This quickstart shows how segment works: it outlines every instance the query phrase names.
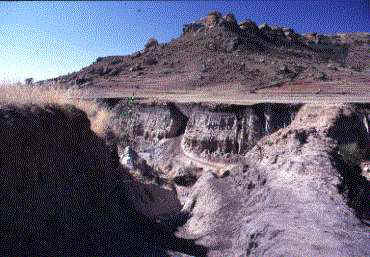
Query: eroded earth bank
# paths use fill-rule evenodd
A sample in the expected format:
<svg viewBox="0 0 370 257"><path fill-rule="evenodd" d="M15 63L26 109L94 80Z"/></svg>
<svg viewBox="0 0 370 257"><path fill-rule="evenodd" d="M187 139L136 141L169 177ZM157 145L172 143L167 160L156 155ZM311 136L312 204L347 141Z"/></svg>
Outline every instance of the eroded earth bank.
<svg viewBox="0 0 370 257"><path fill-rule="evenodd" d="M133 104L124 99L114 102L103 98L102 104L109 105L114 115L110 122L110 131L101 139L90 128L90 121L84 112L72 106L20 106L5 105L0 108L0 149L1 211L0 256L7 256L255 256L369 256L369 172L365 165L370 160L369 137L369 105L338 104L321 106L314 105L259 104L247 106L209 104L183 104L167 103Z"/></svg>

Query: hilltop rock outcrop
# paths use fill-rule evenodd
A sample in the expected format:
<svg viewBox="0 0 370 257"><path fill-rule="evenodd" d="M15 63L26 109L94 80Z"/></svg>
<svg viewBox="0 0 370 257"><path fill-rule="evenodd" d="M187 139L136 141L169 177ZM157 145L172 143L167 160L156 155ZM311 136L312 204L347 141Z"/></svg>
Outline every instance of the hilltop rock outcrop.
<svg viewBox="0 0 370 257"><path fill-rule="evenodd" d="M243 21L240 23L239 24L240 29L247 32L251 33L256 34L258 33L259 29L256 23L253 21L249 19L248 19L244 21Z"/></svg>

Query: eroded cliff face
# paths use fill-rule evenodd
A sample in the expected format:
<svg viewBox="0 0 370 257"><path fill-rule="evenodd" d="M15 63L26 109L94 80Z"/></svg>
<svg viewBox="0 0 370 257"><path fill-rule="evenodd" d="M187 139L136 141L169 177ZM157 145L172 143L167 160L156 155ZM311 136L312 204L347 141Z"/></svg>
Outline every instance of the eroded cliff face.
<svg viewBox="0 0 370 257"><path fill-rule="evenodd" d="M355 143L359 145L370 142L361 115L350 105L329 105L325 106L305 105L300 109L295 119L289 126L263 138L244 156L244 160L225 177L218 177L212 172L205 172L192 187L182 210L191 217L178 231L177 235L186 238L198 238L197 244L206 246L208 250L207 256L369 256L370 250L367 240L368 228L359 221L369 219L369 208L367 203L369 198L369 181L361 176L357 168L343 161L338 151L338 146L344 143Z"/></svg>
<svg viewBox="0 0 370 257"><path fill-rule="evenodd" d="M187 117L182 114L172 103L155 104L151 105L147 104L136 105L130 104L125 100L123 100L115 106L114 111L117 115L118 119L118 123L115 124L116 130L121 131L122 135L127 137L132 145L139 149L151 146L164 138L169 138L176 137L184 133L187 121Z"/></svg>
<svg viewBox="0 0 370 257"><path fill-rule="evenodd" d="M208 159L221 158L231 158L236 155L242 155L249 151L262 137L290 124L300 105L268 104L257 104L250 106L205 106L200 110L194 110L189 116L189 120L186 127L182 142L183 149L190 154L198 155Z"/></svg>
<svg viewBox="0 0 370 257"><path fill-rule="evenodd" d="M288 126L294 118L295 113L299 110L300 105L280 104L259 104L248 106L209 104L204 103L200 104L176 104L170 103L147 105L138 105L130 109L124 102L114 107L117 114L122 117L122 121L119 126L132 139L130 143L140 149L151 147L164 138L170 138L182 136L181 146L183 151L188 154L212 160L221 158L230 160L244 154L249 150L264 136L270 134L279 129ZM145 146L137 142L146 142Z"/></svg>

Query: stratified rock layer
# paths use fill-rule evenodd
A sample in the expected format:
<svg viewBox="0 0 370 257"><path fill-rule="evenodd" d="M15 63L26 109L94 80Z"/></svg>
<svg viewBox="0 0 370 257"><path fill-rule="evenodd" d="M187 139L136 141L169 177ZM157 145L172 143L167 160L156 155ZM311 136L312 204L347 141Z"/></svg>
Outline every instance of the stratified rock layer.
<svg viewBox="0 0 370 257"><path fill-rule="evenodd" d="M147 105L146 104L140 105L131 105L124 100L116 106L114 110L120 119L120 123L116 124L117 130L121 130L121 133L127 136L130 140L131 144L139 148L144 148L149 146L148 143L153 144L164 138L169 138L178 136L182 134L187 122L187 118L180 112L177 109L174 105L170 103ZM141 146L141 142L146 144Z"/></svg>
<svg viewBox="0 0 370 257"><path fill-rule="evenodd" d="M267 104L258 104L251 106L231 106L222 105L214 107L206 106L200 109L194 109L189 118L183 138L182 145L184 151L207 158L237 155L243 155L253 147L262 137L290 124L299 106L278 104L273 105Z"/></svg>

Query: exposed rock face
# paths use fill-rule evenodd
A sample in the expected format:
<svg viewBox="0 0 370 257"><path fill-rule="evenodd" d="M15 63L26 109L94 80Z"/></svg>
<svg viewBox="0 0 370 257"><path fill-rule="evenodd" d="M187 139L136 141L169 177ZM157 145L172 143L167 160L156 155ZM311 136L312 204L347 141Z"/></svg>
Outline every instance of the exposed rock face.
<svg viewBox="0 0 370 257"><path fill-rule="evenodd" d="M259 30L263 33L267 33L271 31L271 27L266 23L264 23L258 26Z"/></svg>
<svg viewBox="0 0 370 257"><path fill-rule="evenodd" d="M362 162L360 165L360 167L362 171L361 175L365 177L369 182L370 180L370 161L364 161L366 162Z"/></svg>
<svg viewBox="0 0 370 257"><path fill-rule="evenodd" d="M204 23L200 22L194 22L190 24L185 24L183 27L183 34L187 33L198 32L204 30L206 28Z"/></svg>
<svg viewBox="0 0 370 257"><path fill-rule="evenodd" d="M244 154L253 147L260 138L277 130L289 124L293 118L299 106L279 105L257 105L245 107L239 106L225 106L218 109L213 109L209 107L205 107L201 110L195 110L190 114L185 133L183 137L182 146L185 151L197 155L208 158L216 157L222 157L223 155Z"/></svg>
<svg viewBox="0 0 370 257"><path fill-rule="evenodd" d="M283 27L282 30L286 38L291 41L295 41L299 39L302 36L298 34L293 30L293 29L285 27Z"/></svg>
<svg viewBox="0 0 370 257"><path fill-rule="evenodd" d="M232 24L236 25L237 23L235 16L231 13L226 14L223 18L223 19Z"/></svg>
<svg viewBox="0 0 370 257"><path fill-rule="evenodd" d="M146 184L155 183L159 184L161 181L158 174L152 167L148 165L146 160L137 154L131 146L126 146L123 150L119 144L118 147L118 153L121 165L127 170L127 172L137 179Z"/></svg>
<svg viewBox="0 0 370 257"><path fill-rule="evenodd" d="M122 131L119 133L126 134L131 140L130 144L137 150L142 150L150 148L160 140L166 138L171 138L183 135L181 145L182 149L188 154L208 159L226 158L230 160L234 157L242 155L251 149L256 143L260 139L264 136L270 134L279 129L289 125L300 106L296 105L272 104L259 104L250 106L197 104L169 104L147 105L143 105L132 107L130 114L123 116L121 121L118 125ZM128 112L128 108L123 101L115 107L115 112L119 115Z"/></svg>
<svg viewBox="0 0 370 257"><path fill-rule="evenodd" d="M259 29L256 23L249 19L248 19L244 21L243 21L239 24L240 28L241 29L248 32L253 33L257 33Z"/></svg>
<svg viewBox="0 0 370 257"><path fill-rule="evenodd" d="M121 154L119 151L120 163L129 169L133 169L137 167L137 163L138 157L137 153L129 146L127 146L122 152Z"/></svg>
<svg viewBox="0 0 370 257"><path fill-rule="evenodd" d="M239 160L240 156L248 152L261 138L289 125L294 118L301 105L278 104L259 104L248 106L226 105L198 104L158 104L156 105L145 105L133 108L131 114L122 118L125 123L120 125L123 134L127 134L130 138L134 138L130 143L135 149L140 151L144 150L149 152L161 139L177 137L181 135L181 148L188 156L199 157L215 161L218 159L233 162ZM115 107L117 113L127 112L124 105L120 104ZM292 74L291 70L285 66L282 65L280 73ZM367 122L363 121L364 114L361 117L362 125L366 130ZM358 134L356 131L352 134Z"/></svg>
<svg viewBox="0 0 370 257"><path fill-rule="evenodd" d="M164 138L169 138L178 136L182 134L187 122L187 117L177 110L177 109L172 103L155 105L138 105L130 106L124 100L116 106L114 110L118 116L122 116L121 123L118 124L118 129L121 129L123 134L127 134L130 139L131 137L132 145L139 146L141 141L146 142L155 143ZM143 144L141 147L146 147Z"/></svg>
<svg viewBox="0 0 370 257"><path fill-rule="evenodd" d="M205 21L205 22L208 27L212 27L217 25L221 19L222 17L221 13L217 11L213 11L209 13L206 20Z"/></svg>
<svg viewBox="0 0 370 257"><path fill-rule="evenodd" d="M356 217L368 218L369 208L367 204L369 183L354 170L350 169L336 157L335 150L340 138L349 131L361 132L361 121L350 106L331 106L321 107L314 105L305 105L297 114L296 118L290 125L263 139L245 156L245 165L241 165L232 170L230 176L219 178L210 172L204 173L193 186L193 190L182 210L191 217L183 227L179 229L177 235L186 238L198 238L197 243L209 249L207 256L357 256L368 256L370 252L368 244L368 229ZM341 187L347 188L349 201L354 210L346 205L346 195L342 193ZM339 125L349 120L353 120L345 127ZM335 135L330 131L336 131Z"/></svg>

